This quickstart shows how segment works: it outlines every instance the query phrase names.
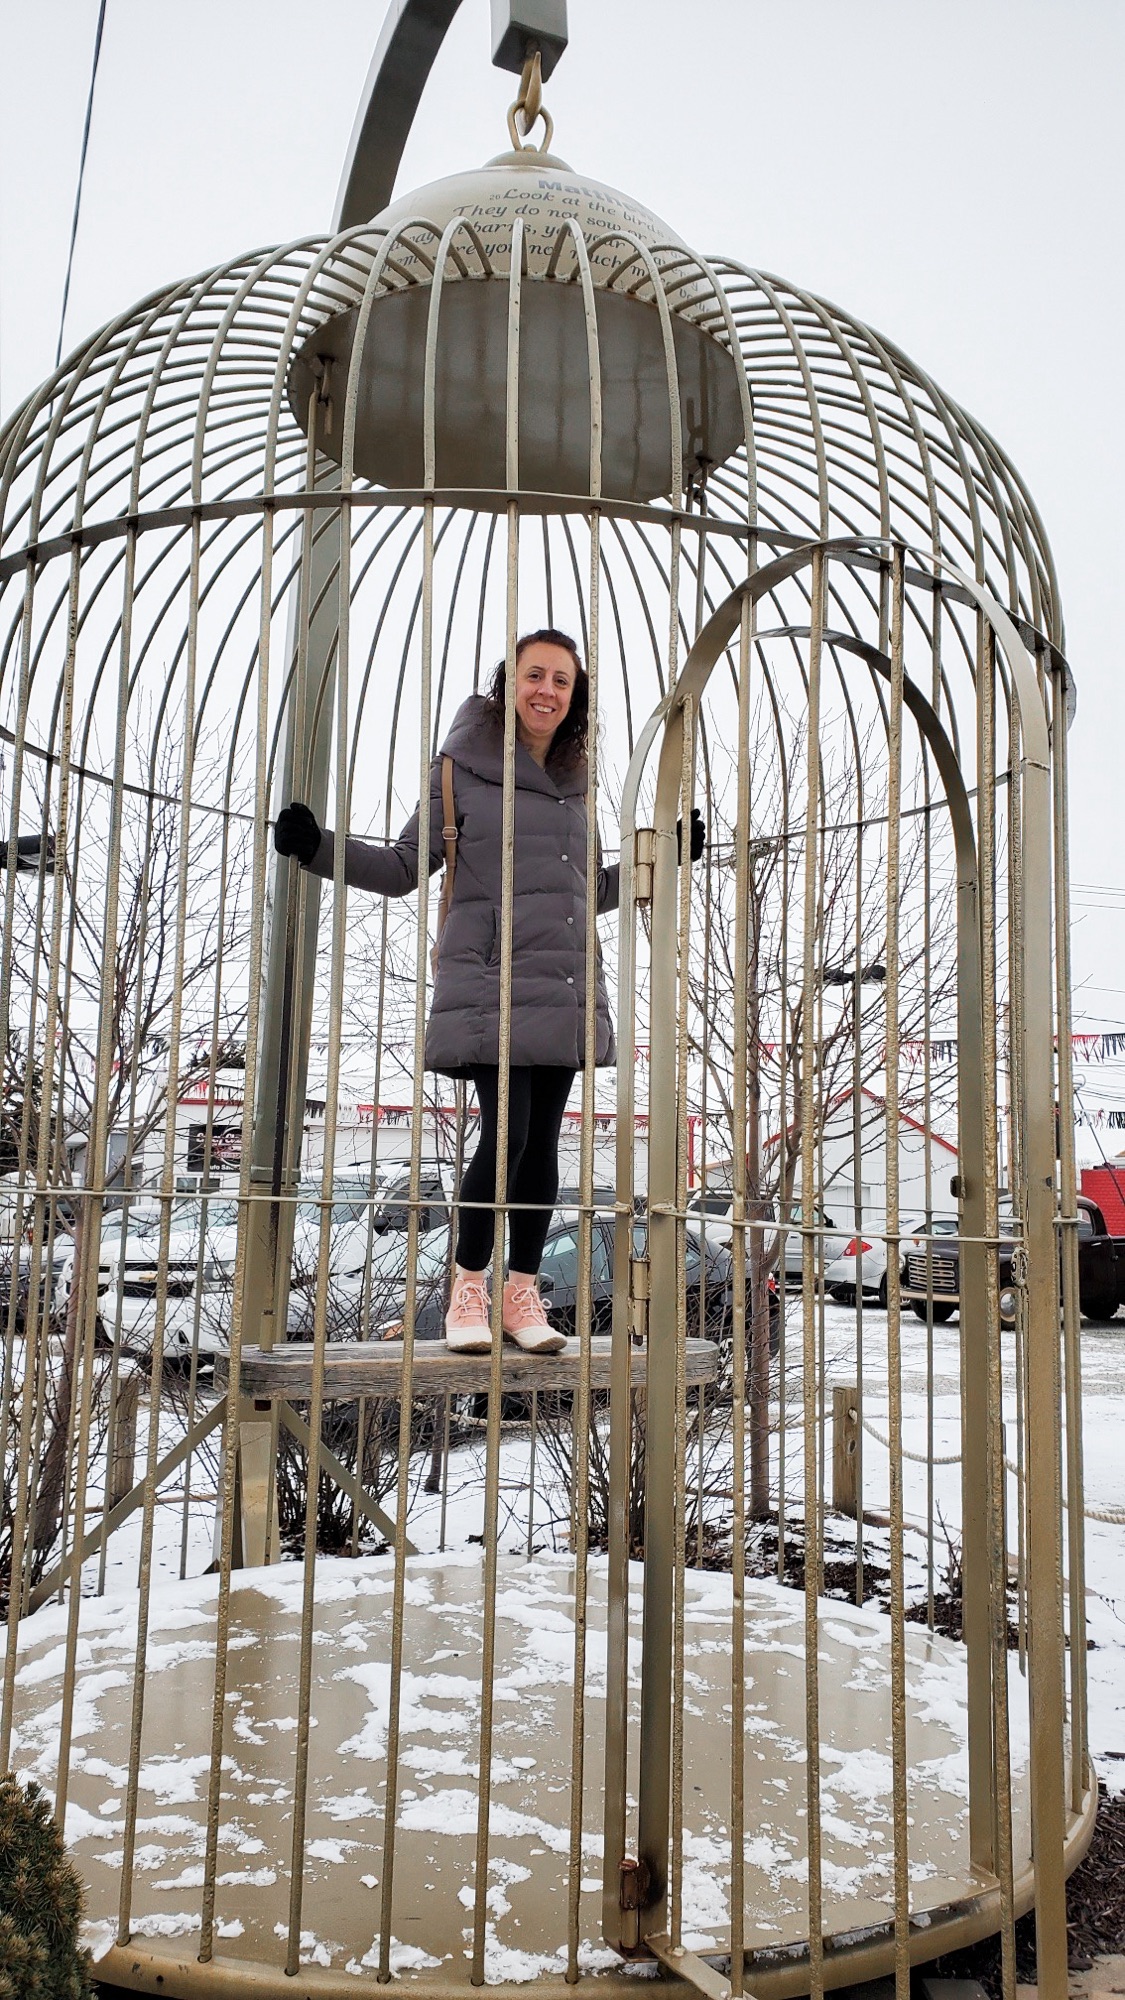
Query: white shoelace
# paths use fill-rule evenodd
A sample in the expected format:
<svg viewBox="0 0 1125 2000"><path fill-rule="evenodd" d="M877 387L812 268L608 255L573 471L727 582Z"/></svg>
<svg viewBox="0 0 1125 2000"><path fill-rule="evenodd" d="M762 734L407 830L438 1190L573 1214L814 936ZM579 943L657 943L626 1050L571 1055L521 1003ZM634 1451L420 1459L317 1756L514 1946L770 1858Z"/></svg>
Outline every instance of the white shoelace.
<svg viewBox="0 0 1125 2000"><path fill-rule="evenodd" d="M538 1323L547 1324L547 1318L540 1293L534 1285L524 1285L513 1288L510 1294L510 1302L513 1308L520 1311L528 1310Z"/></svg>
<svg viewBox="0 0 1125 2000"><path fill-rule="evenodd" d="M486 1286L480 1282L462 1281L451 1302L450 1313L456 1323L464 1324L489 1323L490 1303Z"/></svg>

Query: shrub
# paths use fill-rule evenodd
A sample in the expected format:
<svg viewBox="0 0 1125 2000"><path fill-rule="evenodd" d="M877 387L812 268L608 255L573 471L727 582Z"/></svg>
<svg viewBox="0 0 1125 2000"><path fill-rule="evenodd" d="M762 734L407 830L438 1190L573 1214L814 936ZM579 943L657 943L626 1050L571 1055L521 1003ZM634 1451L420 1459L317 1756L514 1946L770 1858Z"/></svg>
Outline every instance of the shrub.
<svg viewBox="0 0 1125 2000"><path fill-rule="evenodd" d="M77 1943L83 1900L80 1881L68 1857L45 1795L34 1782L24 1787L10 1775L0 1781L0 1935L0 2000L88 2000L92 1992L89 1955Z"/></svg>

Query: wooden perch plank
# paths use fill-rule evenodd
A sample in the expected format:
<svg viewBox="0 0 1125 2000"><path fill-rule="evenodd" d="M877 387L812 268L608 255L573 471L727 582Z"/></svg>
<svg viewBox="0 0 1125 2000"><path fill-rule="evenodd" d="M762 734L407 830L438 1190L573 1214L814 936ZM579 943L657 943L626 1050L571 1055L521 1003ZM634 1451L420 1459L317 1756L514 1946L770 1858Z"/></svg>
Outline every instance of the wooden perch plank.
<svg viewBox="0 0 1125 2000"><path fill-rule="evenodd" d="M404 1344L400 1341L330 1343L326 1349L324 1395L327 1400L351 1400L363 1396L393 1397L400 1391ZM243 1395L259 1400L298 1399L311 1395L313 1344L291 1342L268 1351L248 1347L242 1352L241 1387ZM491 1356L454 1354L441 1341L419 1341L414 1348L413 1392L416 1396L488 1392L491 1385ZM506 1393L577 1390L580 1374L579 1340L569 1339L564 1349L553 1355L530 1356L506 1344L502 1364L502 1387ZM711 1383L718 1375L719 1349L714 1342L689 1338L686 1343L687 1383ZM601 1335L591 1341L590 1387L608 1390L611 1379L611 1339ZM645 1387L648 1348L633 1346L630 1353L632 1386Z"/></svg>

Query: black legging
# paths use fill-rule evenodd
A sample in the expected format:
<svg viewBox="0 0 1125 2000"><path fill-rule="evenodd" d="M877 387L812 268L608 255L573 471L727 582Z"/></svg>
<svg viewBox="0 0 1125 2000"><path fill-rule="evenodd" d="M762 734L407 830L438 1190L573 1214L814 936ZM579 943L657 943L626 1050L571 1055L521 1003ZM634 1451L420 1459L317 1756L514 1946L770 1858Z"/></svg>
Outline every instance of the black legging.
<svg viewBox="0 0 1125 2000"><path fill-rule="evenodd" d="M509 1072L508 1169L508 1201L536 1205L512 1210L509 1217L509 1262L512 1269L530 1274L538 1271L558 1190L558 1141L566 1103L576 1071L559 1067L519 1067ZM455 1260L463 1269L477 1271L485 1269L493 1252L495 1227L494 1209L498 1120L498 1067L472 1069L471 1073L480 1106L479 1144L461 1182L461 1202L489 1204L483 1207L461 1207Z"/></svg>

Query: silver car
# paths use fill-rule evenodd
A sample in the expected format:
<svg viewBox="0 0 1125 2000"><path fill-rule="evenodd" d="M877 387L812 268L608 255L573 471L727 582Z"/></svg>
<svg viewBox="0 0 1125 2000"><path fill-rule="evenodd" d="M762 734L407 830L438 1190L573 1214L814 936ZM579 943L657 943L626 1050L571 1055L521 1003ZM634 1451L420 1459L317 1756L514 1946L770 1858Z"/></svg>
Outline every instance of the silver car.
<svg viewBox="0 0 1125 2000"><path fill-rule="evenodd" d="M692 1195L687 1204L688 1215L704 1229L709 1242L729 1248L733 1234L733 1191L729 1185L711 1185ZM843 1254L847 1239L836 1231L833 1218L818 1206L815 1210L814 1267L819 1277L827 1265ZM799 1229L803 1219L802 1204L798 1201L791 1204L784 1246L785 1284L800 1286L803 1274L803 1239ZM776 1231L771 1228L766 1234L766 1249L772 1252L776 1243ZM766 1221L776 1224L776 1210L771 1200Z"/></svg>

